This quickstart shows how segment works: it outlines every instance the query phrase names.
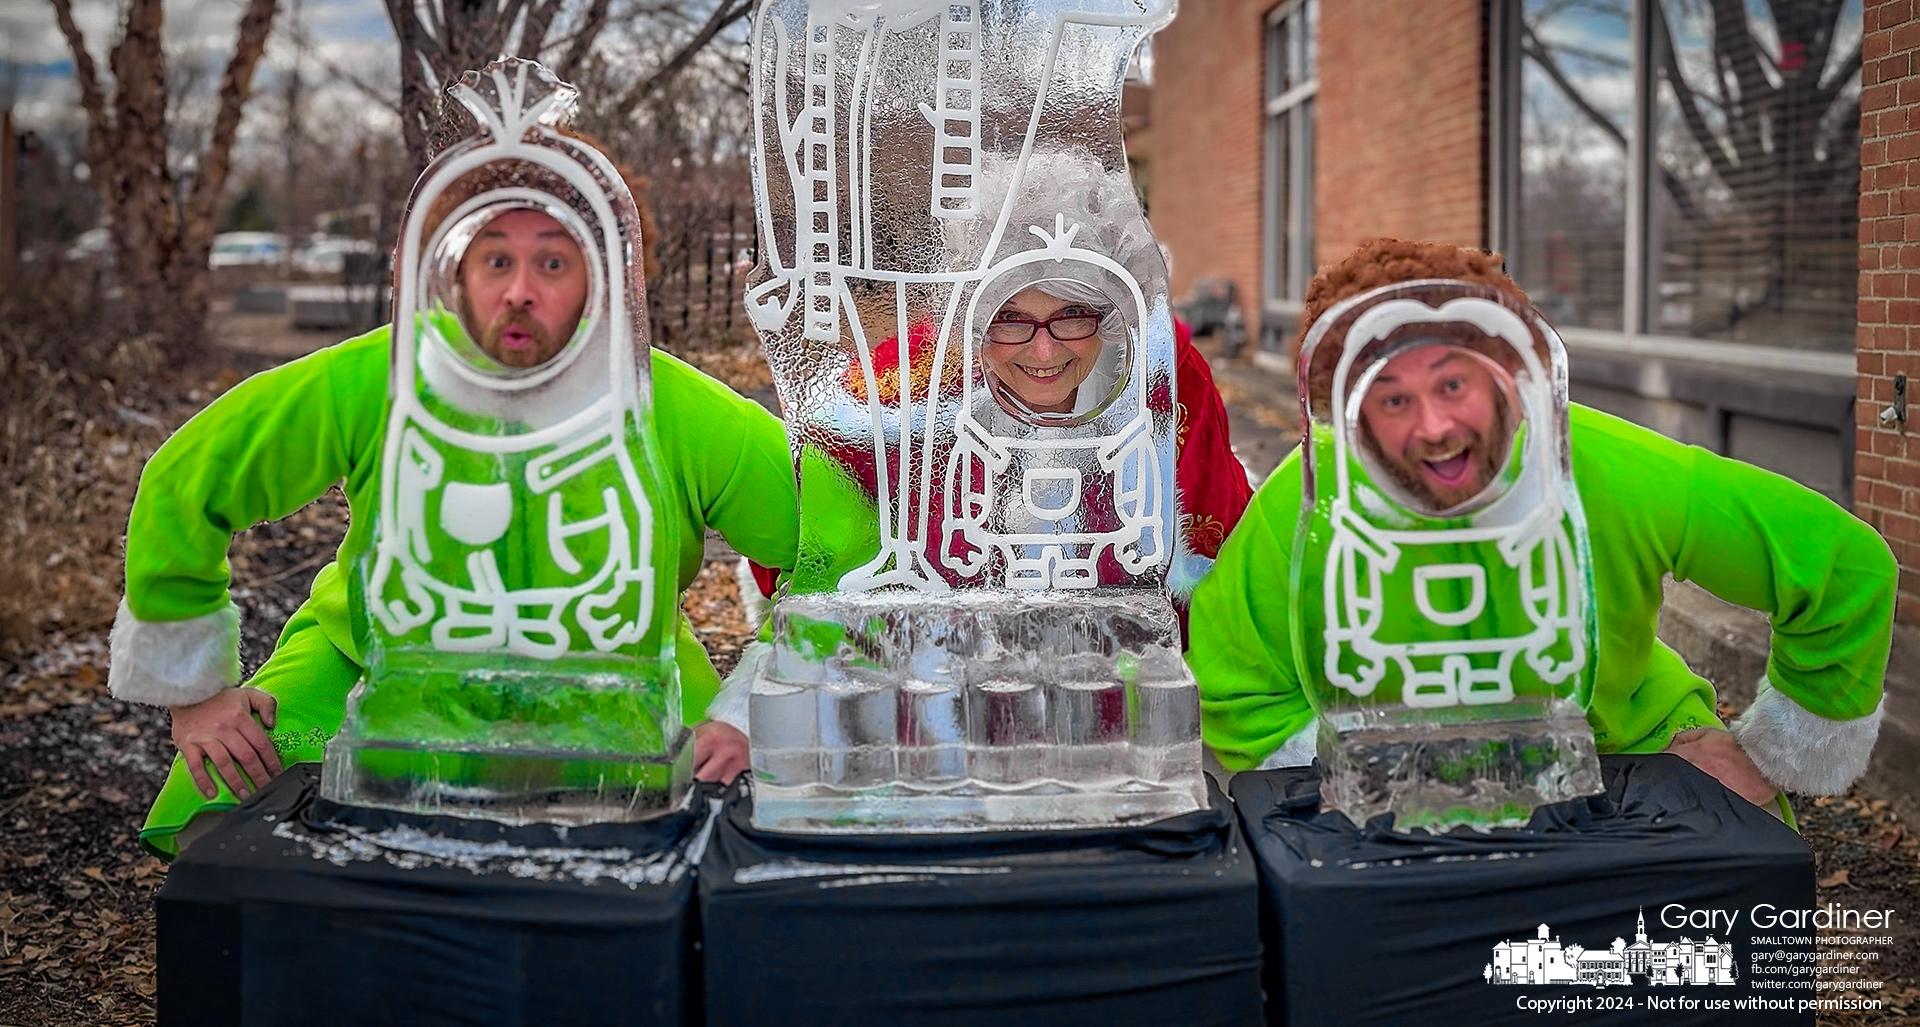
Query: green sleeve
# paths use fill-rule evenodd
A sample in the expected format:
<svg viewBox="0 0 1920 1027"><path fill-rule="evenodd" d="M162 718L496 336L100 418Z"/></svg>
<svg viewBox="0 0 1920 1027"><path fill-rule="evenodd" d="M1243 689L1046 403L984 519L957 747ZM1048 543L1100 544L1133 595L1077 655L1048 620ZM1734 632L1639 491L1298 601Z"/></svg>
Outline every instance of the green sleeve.
<svg viewBox="0 0 1920 1027"><path fill-rule="evenodd" d="M1674 576L1697 583L1723 600L1767 613L1773 626L1767 677L1774 687L1807 711L1831 720L1851 720L1871 714L1878 705L1888 658L1898 570L1886 544L1873 530L1824 497L1777 474L1693 448L1693 474L1686 526L1673 562Z"/></svg>
<svg viewBox="0 0 1920 1027"><path fill-rule="evenodd" d="M766 567L792 568L798 535L797 499L792 467L782 423L758 404L669 354L656 350L652 354L654 419L668 473L675 475L686 506L681 514L691 534L682 540L678 583L684 588L699 571L703 556L702 534L708 527L719 531L737 551ZM676 661L680 668L683 714L688 723L699 722L722 684L697 636L683 615L676 643Z"/></svg>
<svg viewBox="0 0 1920 1027"><path fill-rule="evenodd" d="M797 496L792 462L782 422L760 405L672 356L656 351L654 358L656 417L663 443L681 468L683 486L701 524L719 531L737 551L765 567L792 568L798 536Z"/></svg>
<svg viewBox="0 0 1920 1027"><path fill-rule="evenodd" d="M148 622L182 621L223 610L229 602L230 570L226 554L235 534L255 524L284 517L320 496L333 482L347 476L370 431L377 429L385 390L386 342L383 331L329 348L248 379L189 420L151 458L144 469L130 517L127 544L127 606L135 617Z"/></svg>
<svg viewBox="0 0 1920 1027"><path fill-rule="evenodd" d="M1297 450L1258 489L1243 517L1221 549L1216 564L1195 590L1190 613L1190 647L1186 658L1200 686L1203 738L1227 768L1240 771L1257 765L1308 724L1315 716L1296 667L1292 645L1289 579L1291 554L1301 500L1301 466Z"/></svg>

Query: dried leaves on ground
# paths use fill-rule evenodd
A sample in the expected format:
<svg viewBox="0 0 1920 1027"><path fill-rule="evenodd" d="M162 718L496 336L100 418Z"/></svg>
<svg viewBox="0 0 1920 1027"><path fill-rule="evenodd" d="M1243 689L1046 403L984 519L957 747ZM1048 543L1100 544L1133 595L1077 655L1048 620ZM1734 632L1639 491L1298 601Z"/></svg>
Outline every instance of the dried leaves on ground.
<svg viewBox="0 0 1920 1027"><path fill-rule="evenodd" d="M1814 997L1879 1000L1881 1010L1820 1012L1818 1022L1837 1026L1909 1024L1920 1018L1920 927L1914 923L1920 909L1920 841L1889 805L1858 786L1842 796L1794 800L1795 815L1816 855L1817 909L1832 905L1851 910L1893 910L1891 924L1883 930L1820 930L1820 980L1841 986L1817 992ZM1862 943L1860 937L1888 939Z"/></svg>

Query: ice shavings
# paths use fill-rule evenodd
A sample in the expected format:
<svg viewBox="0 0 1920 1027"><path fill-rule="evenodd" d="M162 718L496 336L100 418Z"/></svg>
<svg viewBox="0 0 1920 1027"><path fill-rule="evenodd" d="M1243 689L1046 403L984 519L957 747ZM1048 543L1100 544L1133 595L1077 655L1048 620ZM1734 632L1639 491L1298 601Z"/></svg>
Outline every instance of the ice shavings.
<svg viewBox="0 0 1920 1027"><path fill-rule="evenodd" d="M307 845L314 859L324 859L336 866L380 860L404 870L432 868L463 869L475 875L505 873L518 878L543 881L571 880L590 885L604 879L634 889L643 884L677 883L697 861L697 856L676 846L658 852L639 854L628 848L528 847L502 841L478 842L435 835L407 825L374 831L350 825L333 824L328 834L310 834L293 823L283 822L274 827L273 836ZM712 819L702 826L695 842L703 848Z"/></svg>
<svg viewBox="0 0 1920 1027"><path fill-rule="evenodd" d="M913 880L929 879L934 875L994 875L1012 873L1011 866L982 866L845 865L783 861L739 868L733 873L736 884L753 884L796 879L826 877L853 877L856 881L844 881L839 884L860 883L857 878L893 875L908 875L902 879Z"/></svg>

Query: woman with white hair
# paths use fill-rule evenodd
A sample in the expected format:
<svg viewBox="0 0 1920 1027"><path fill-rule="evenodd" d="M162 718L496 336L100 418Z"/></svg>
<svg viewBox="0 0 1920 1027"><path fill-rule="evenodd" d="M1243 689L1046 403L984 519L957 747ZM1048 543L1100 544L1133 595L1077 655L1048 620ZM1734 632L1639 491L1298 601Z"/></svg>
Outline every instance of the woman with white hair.
<svg viewBox="0 0 1920 1027"><path fill-rule="evenodd" d="M1127 377L1130 328L1123 310L1118 277L1097 272L1084 279L1034 265L1034 277L998 305L977 346L988 387L1003 411L1038 425L1079 423L1109 402ZM982 169L983 208L994 211L1013 192L1007 227L995 254L996 263L1041 241L1029 227L1050 231L1077 225L1073 245L1111 257L1141 287L1166 280L1165 256L1151 234L1126 173L1105 168L1081 151L1030 154L1013 189L1014 161L988 159ZM1179 521L1178 554L1167 583L1182 601L1206 570L1250 500L1252 491L1243 468L1231 450L1224 404L1207 363L1192 344L1187 327L1175 319L1176 480ZM950 246L964 251L967 241L950 240Z"/></svg>
<svg viewBox="0 0 1920 1027"><path fill-rule="evenodd" d="M995 276L982 299L993 312L973 344L989 401L975 412L995 432L1022 421L1046 431L1072 427L1098 416L1127 382L1133 333L1143 331L1125 282L1110 270L1041 260L1022 266L1010 258L1048 243L1039 235L1073 230L1072 247L1109 258L1148 293L1166 277L1163 255L1149 230L1125 172L1108 170L1083 151L1032 153L1015 181L1015 161L987 155L980 173L980 210L996 212L1009 205L1003 230L994 237L995 215L944 225L947 267L957 269L987 265L1011 268ZM1182 601L1205 572L1252 496L1245 470L1230 449L1224 405L1205 359L1193 348L1186 327L1176 321L1175 390L1178 540L1168 585ZM847 369L845 384L855 401L864 405L869 374L883 404L896 403L904 389L921 396L930 387L939 333L931 312L912 319L904 359L895 336L870 346L870 372L854 360ZM874 459L861 445L834 452L868 491L877 486ZM955 389L966 370L949 354L938 372L941 390ZM943 501L933 501L924 535L929 546L939 546ZM775 576L755 567L760 592L772 596ZM928 562L944 574L949 570L936 556ZM993 260L982 260L992 239Z"/></svg>

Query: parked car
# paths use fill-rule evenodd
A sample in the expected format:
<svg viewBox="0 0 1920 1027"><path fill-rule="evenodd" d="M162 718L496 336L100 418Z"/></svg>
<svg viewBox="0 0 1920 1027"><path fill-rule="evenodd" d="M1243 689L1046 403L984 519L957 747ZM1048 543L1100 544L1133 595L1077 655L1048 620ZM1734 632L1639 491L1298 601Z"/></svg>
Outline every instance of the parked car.
<svg viewBox="0 0 1920 1027"><path fill-rule="evenodd" d="M312 239L293 254L293 265L296 270L309 275L337 277L345 270L348 254L378 255L378 247L370 241L337 236L320 236Z"/></svg>
<svg viewBox="0 0 1920 1027"><path fill-rule="evenodd" d="M283 234L260 232L233 232L218 234L214 238L208 265L213 268L249 266L277 265L286 261L289 250L288 240Z"/></svg>

